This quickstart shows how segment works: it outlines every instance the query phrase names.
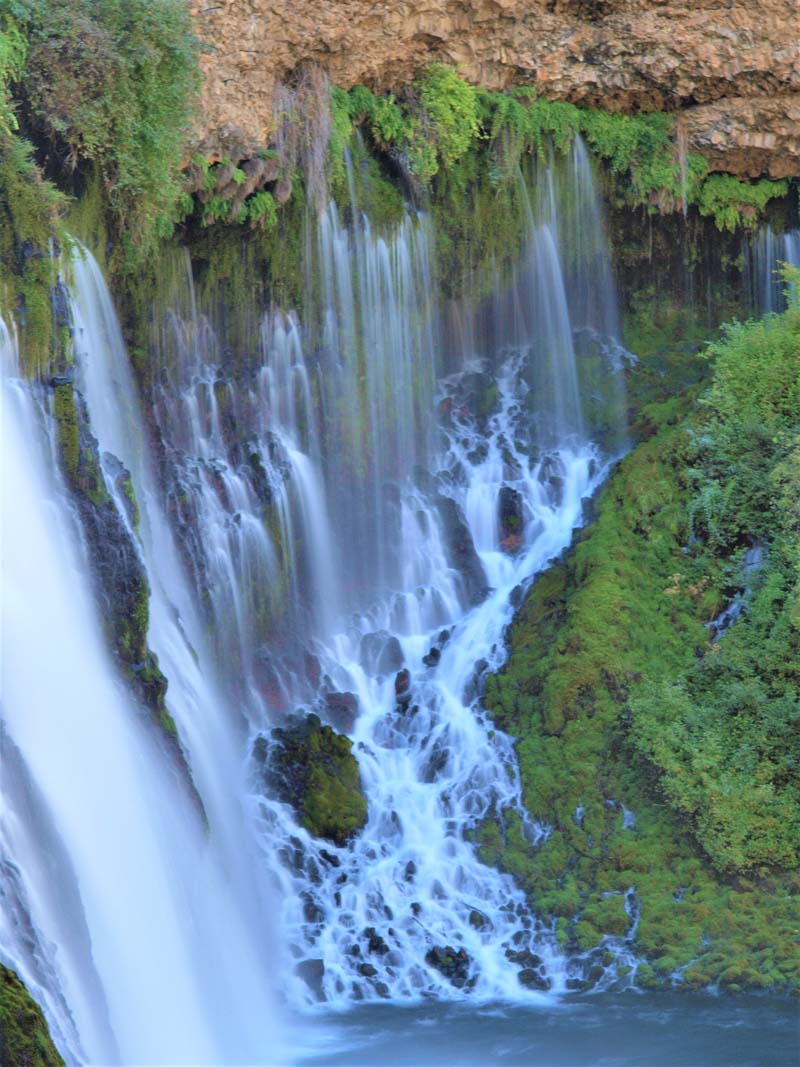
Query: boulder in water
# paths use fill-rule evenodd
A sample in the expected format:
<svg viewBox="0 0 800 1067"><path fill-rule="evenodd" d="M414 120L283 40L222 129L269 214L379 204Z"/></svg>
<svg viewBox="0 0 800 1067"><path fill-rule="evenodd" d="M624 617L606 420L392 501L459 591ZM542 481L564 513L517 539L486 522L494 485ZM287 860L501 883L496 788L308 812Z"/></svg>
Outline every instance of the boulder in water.
<svg viewBox="0 0 800 1067"><path fill-rule="evenodd" d="M425 666L430 668L437 666L441 658L441 652L439 648L434 645L423 658L422 661Z"/></svg>
<svg viewBox="0 0 800 1067"><path fill-rule="evenodd" d="M318 1000L324 999L323 982L325 970L323 959L308 959L302 961L296 965L295 971L312 991Z"/></svg>
<svg viewBox="0 0 800 1067"><path fill-rule="evenodd" d="M359 709L358 698L352 692L332 692L325 695L324 701L326 714L332 725L338 730L344 733L351 733L355 724Z"/></svg>
<svg viewBox="0 0 800 1067"><path fill-rule="evenodd" d="M362 791L358 764L351 750L351 741L320 721L316 714L289 717L285 726L272 730L273 745L268 746L264 738L258 739L253 750L255 761L261 764L264 783L276 796L294 809L302 826L315 836L325 838L342 847L363 828L367 820L367 803Z"/></svg>
<svg viewBox="0 0 800 1067"><path fill-rule="evenodd" d="M409 704L412 698L411 689L411 676L408 668L404 668L397 673L395 680L395 694L399 705L404 708Z"/></svg>
<svg viewBox="0 0 800 1067"><path fill-rule="evenodd" d="M456 949L449 945L444 947L435 946L428 950L425 957L426 963L440 973L456 988L462 988L468 983L470 959L464 948Z"/></svg>
<svg viewBox="0 0 800 1067"><path fill-rule="evenodd" d="M551 988L551 984L550 980L543 976L536 970L532 968L524 968L519 972L518 977L520 984L526 988L546 991Z"/></svg>
<svg viewBox="0 0 800 1067"><path fill-rule="evenodd" d="M522 496L515 488L503 485L500 490L498 496L498 515L500 531L500 547L509 554L515 554L522 547L522 537L524 529L524 509Z"/></svg>
<svg viewBox="0 0 800 1067"><path fill-rule="evenodd" d="M360 643L359 656L361 665L368 674L376 676L394 673L402 668L404 663L404 656L398 638L384 630L363 635Z"/></svg>
<svg viewBox="0 0 800 1067"><path fill-rule="evenodd" d="M451 566L461 574L467 601L472 607L484 600L488 592L488 586L483 566L475 548L469 528L459 507L454 499L440 494L437 498L436 502Z"/></svg>

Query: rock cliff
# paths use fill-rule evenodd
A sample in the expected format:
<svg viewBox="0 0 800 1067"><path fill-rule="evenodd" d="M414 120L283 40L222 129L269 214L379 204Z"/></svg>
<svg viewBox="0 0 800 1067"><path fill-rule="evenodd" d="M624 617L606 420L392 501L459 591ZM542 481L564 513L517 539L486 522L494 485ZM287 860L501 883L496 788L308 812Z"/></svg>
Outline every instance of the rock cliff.
<svg viewBox="0 0 800 1067"><path fill-rule="evenodd" d="M662 109L683 112L687 146L704 154L712 168L745 176L800 176L800 0L323 0L218 0L214 5L189 0L198 31L210 47L203 58L204 88L198 140L210 154L231 135L253 148L265 144L273 125L273 98L276 85L289 82L300 65L312 63L322 68L333 82L346 88L361 82L373 88L397 90L431 60L455 64L466 79L494 90L516 84L534 84L549 98L625 111Z"/></svg>

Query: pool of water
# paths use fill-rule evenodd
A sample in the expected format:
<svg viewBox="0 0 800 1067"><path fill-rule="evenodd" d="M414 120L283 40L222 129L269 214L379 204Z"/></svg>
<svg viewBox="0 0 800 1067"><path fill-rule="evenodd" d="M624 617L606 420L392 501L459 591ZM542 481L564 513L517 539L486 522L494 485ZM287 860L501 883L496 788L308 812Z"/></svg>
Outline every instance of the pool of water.
<svg viewBox="0 0 800 1067"><path fill-rule="evenodd" d="M425 1004L412 1007L368 1005L337 1016L326 1016L304 1028L297 1061L304 1067L339 1065L352 1067L476 1067L524 1065L528 1067L796 1067L800 1062L800 1005L796 1000L759 996L723 996L635 993L564 999L537 1007L514 1005Z"/></svg>

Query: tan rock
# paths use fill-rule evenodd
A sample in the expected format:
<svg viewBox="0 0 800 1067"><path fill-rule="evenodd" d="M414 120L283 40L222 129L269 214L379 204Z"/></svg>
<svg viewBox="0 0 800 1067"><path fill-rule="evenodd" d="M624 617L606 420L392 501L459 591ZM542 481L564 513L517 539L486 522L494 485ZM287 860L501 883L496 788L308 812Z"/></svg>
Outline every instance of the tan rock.
<svg viewBox="0 0 800 1067"><path fill-rule="evenodd" d="M202 59L204 86L197 140L210 156L220 156L220 130L236 128L242 143L254 149L265 144L273 127L272 102L276 84L290 81L299 64L315 63L343 88L362 82L376 89L398 89L431 60L457 65L466 79L494 90L516 84L535 84L550 98L626 111L661 109L684 111L689 145L705 155L712 167L746 175L799 176L798 103L800 96L800 0L394 0L189 0L198 30L213 51Z"/></svg>

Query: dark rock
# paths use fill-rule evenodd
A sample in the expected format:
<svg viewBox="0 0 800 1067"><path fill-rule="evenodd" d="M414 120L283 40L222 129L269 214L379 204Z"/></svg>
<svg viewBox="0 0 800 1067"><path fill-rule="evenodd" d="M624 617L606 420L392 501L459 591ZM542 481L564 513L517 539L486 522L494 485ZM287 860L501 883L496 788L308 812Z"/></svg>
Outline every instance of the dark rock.
<svg viewBox="0 0 800 1067"><path fill-rule="evenodd" d="M407 862L404 873L404 879L408 882L412 882L417 872L417 866L412 859L412 861Z"/></svg>
<svg viewBox="0 0 800 1067"><path fill-rule="evenodd" d="M412 698L410 689L411 681L411 676L408 668L404 668L397 673L395 680L395 694L398 702L401 706L405 706L409 704Z"/></svg>
<svg viewBox="0 0 800 1067"><path fill-rule="evenodd" d="M539 473L539 480L549 491L550 500L556 506L560 506L562 502L566 471L560 457L556 455L548 455L543 458Z"/></svg>
<svg viewBox="0 0 800 1067"><path fill-rule="evenodd" d="M422 780L427 783L431 783L437 780L447 766L449 758L449 750L441 741L437 741L431 748L430 753L421 771Z"/></svg>
<svg viewBox="0 0 800 1067"><path fill-rule="evenodd" d="M522 537L524 530L524 506L521 494L510 486L502 486L498 495L498 515L500 530L500 546L506 553L515 554L522 546Z"/></svg>
<svg viewBox="0 0 800 1067"><path fill-rule="evenodd" d="M334 868L338 868L341 864L339 858L335 855L330 853L325 849L320 849L319 854L320 858Z"/></svg>
<svg viewBox="0 0 800 1067"><path fill-rule="evenodd" d="M295 971L302 979L316 996L318 1000L322 1000L324 996L323 989L323 982L325 971L324 962L320 959L310 959L302 961L296 965Z"/></svg>
<svg viewBox="0 0 800 1067"><path fill-rule="evenodd" d="M438 971L456 988L463 988L467 982L469 972L470 958L463 948L457 950L451 946L437 947L430 948L425 957L426 963Z"/></svg>
<svg viewBox="0 0 800 1067"><path fill-rule="evenodd" d="M359 657L361 665L366 672L374 677L394 673L403 668L404 658L400 643L396 636L390 634L384 630L366 634L362 638L360 644Z"/></svg>
<svg viewBox="0 0 800 1067"><path fill-rule="evenodd" d="M56 374L51 376L48 380L50 386L54 387L68 385L72 385L74 381L74 368L70 367L62 374Z"/></svg>
<svg viewBox="0 0 800 1067"><path fill-rule="evenodd" d="M474 546L470 532L462 513L455 500L441 494L435 500L442 527L444 542L448 552L450 564L461 576L467 601L472 607L485 599L488 592L488 586L482 564Z"/></svg>
<svg viewBox="0 0 800 1067"><path fill-rule="evenodd" d="M489 929L493 926L488 916L474 908L470 913L469 918L469 922L472 927L479 930Z"/></svg>
<svg viewBox="0 0 800 1067"><path fill-rule="evenodd" d="M291 178L280 178L275 184L273 188L273 195L278 204L282 205L286 203L291 197L293 189Z"/></svg>
<svg viewBox="0 0 800 1067"><path fill-rule="evenodd" d="M354 728L359 709L358 700L355 694L348 692L341 693L333 692L326 695L324 699L326 715L336 729L345 733L350 733Z"/></svg>
<svg viewBox="0 0 800 1067"><path fill-rule="evenodd" d="M425 666L429 668L437 666L441 658L441 650L435 646L433 646L428 653L424 656L422 661Z"/></svg>
<svg viewBox="0 0 800 1067"><path fill-rule="evenodd" d="M269 746L264 742L254 744L253 757L260 766L264 784L281 800L293 807L302 825L315 836L326 838L341 846L346 844L367 822L367 803L362 791L358 764L352 753L350 740L322 723L316 714L305 716L290 716L285 725L272 731L273 744Z"/></svg>
<svg viewBox="0 0 800 1067"><path fill-rule="evenodd" d="M306 650L303 655L303 663L306 679L313 690L318 690L321 679L321 667L319 659L316 655Z"/></svg>
<svg viewBox="0 0 800 1067"><path fill-rule="evenodd" d="M369 952L378 955L385 955L390 951L389 947L383 938L379 935L374 927L364 928L363 935L367 940L367 947Z"/></svg>
<svg viewBox="0 0 800 1067"><path fill-rule="evenodd" d="M506 958L522 967L529 968L538 968L542 966L542 961L540 957L529 950L516 951L510 950L506 950Z"/></svg>
<svg viewBox="0 0 800 1067"><path fill-rule="evenodd" d="M527 988L548 991L551 987L551 982L537 971L531 968L523 968L518 975L518 979L521 985Z"/></svg>
<svg viewBox="0 0 800 1067"><path fill-rule="evenodd" d="M584 991L590 988L590 983L584 979L574 978L566 979L566 988L570 991Z"/></svg>
<svg viewBox="0 0 800 1067"><path fill-rule="evenodd" d="M374 977L378 974L378 970L372 965L368 963L361 963L358 968L358 973L365 977L370 978Z"/></svg>
<svg viewBox="0 0 800 1067"><path fill-rule="evenodd" d="M390 999L390 992L388 987L385 983L381 982L376 982L374 986L375 990L378 995L384 999Z"/></svg>
<svg viewBox="0 0 800 1067"><path fill-rule="evenodd" d="M311 923L319 923L325 920L325 912L314 898L309 892L305 891L300 895L303 902L303 913L305 921Z"/></svg>

